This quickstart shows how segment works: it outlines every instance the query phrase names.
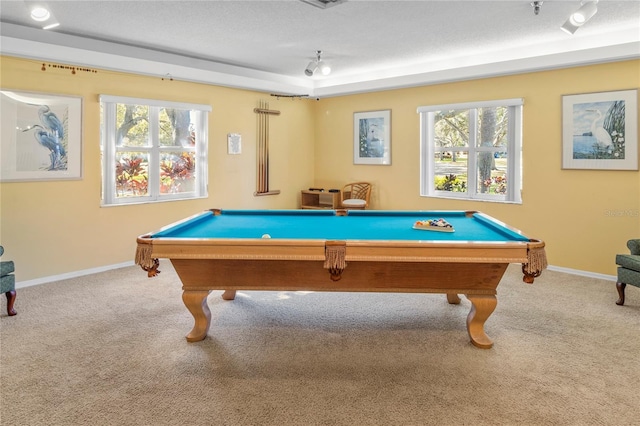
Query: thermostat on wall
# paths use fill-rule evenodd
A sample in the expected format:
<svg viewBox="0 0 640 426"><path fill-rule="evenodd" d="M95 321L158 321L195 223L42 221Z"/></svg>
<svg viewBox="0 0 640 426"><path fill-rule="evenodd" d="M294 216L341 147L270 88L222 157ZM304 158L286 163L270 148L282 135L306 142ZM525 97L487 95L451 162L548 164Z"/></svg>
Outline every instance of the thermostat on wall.
<svg viewBox="0 0 640 426"><path fill-rule="evenodd" d="M228 136L228 154L241 154L241 135L237 133L229 133Z"/></svg>

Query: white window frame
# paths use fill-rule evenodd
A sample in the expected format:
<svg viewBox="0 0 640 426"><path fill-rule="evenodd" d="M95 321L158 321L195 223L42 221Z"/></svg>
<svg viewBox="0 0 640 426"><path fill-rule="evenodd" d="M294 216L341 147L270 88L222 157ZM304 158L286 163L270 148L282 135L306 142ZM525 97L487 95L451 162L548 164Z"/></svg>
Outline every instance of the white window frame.
<svg viewBox="0 0 640 426"><path fill-rule="evenodd" d="M421 196L428 197L511 203L522 203L521 195L522 185L522 120L524 100L520 98L511 99L426 106L421 106L417 110L420 116L420 192ZM456 151L468 152L467 177L468 175L467 192L440 191L435 189L435 157L436 151L434 136L434 119L435 113L444 110L469 110L470 116L469 128L470 138L468 147L456 147ZM476 160L478 152L504 152L504 147L494 147L480 146L474 141L477 135L476 128L477 121L472 119L477 113L477 108L490 108L492 107L507 107L509 115L507 142L507 193L503 195L497 194L483 194L477 192L477 164Z"/></svg>
<svg viewBox="0 0 640 426"><path fill-rule="evenodd" d="M208 114L213 108L209 105L205 105L136 98L106 95L100 95L99 98L102 108L101 148L102 152L102 206L123 205L203 198L208 197ZM160 175L159 168L160 154L164 151L176 151L176 146L164 147L159 145L158 119L158 115L161 108L166 108L196 111L195 126L194 130L196 143L194 148L179 147L181 151L193 150L196 154L195 188L193 192L166 194L160 194ZM148 195L133 197L116 197L116 181L115 170L116 156L119 150L129 151L133 150L149 153ZM141 105L149 106L149 136L151 140L151 147L124 147L120 148L116 146L116 104Z"/></svg>

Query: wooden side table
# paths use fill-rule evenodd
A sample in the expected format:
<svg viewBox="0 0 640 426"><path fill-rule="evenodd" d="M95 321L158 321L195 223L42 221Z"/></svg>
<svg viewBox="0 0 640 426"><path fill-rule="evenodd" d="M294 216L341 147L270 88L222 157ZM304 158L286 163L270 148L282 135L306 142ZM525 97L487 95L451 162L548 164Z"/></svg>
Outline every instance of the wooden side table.
<svg viewBox="0 0 640 426"><path fill-rule="evenodd" d="M340 208L341 200L340 191L336 192L301 190L301 209L336 209Z"/></svg>

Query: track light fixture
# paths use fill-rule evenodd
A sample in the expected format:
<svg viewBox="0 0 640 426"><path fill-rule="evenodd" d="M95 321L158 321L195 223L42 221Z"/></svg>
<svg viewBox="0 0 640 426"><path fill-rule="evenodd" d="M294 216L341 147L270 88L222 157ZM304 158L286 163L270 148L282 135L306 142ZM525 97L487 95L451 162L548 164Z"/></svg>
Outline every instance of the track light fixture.
<svg viewBox="0 0 640 426"><path fill-rule="evenodd" d="M324 9L340 4L348 0L300 0L303 2L314 6L319 8Z"/></svg>
<svg viewBox="0 0 640 426"><path fill-rule="evenodd" d="M533 6L534 13L536 16L539 15L543 1L533 1L531 4L532 8Z"/></svg>
<svg viewBox="0 0 640 426"><path fill-rule="evenodd" d="M583 0L579 9L572 13L568 19L561 27L561 29L569 34L573 34L583 25L596 14L597 10L597 6L598 0Z"/></svg>
<svg viewBox="0 0 640 426"><path fill-rule="evenodd" d="M313 76L315 72L319 69L323 75L328 75L331 71L331 67L325 62L321 60L322 51L318 50L316 53L316 59L310 62L307 66L304 72L309 77Z"/></svg>

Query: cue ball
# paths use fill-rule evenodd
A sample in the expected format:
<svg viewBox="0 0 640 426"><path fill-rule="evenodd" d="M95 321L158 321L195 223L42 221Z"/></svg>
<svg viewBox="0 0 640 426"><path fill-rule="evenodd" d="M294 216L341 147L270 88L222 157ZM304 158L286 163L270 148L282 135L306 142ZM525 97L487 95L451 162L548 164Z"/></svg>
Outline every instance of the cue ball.
<svg viewBox="0 0 640 426"><path fill-rule="evenodd" d="M262 237L264 239L268 239L272 237L268 234L263 234Z"/></svg>

